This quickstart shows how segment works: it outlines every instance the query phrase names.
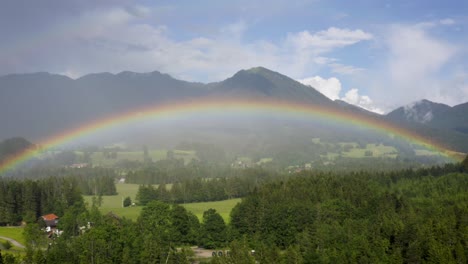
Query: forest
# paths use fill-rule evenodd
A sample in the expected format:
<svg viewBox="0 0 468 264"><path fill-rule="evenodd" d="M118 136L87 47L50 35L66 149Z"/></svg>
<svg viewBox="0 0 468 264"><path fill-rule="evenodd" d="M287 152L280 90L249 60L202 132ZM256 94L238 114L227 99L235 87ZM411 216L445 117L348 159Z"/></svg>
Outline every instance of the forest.
<svg viewBox="0 0 468 264"><path fill-rule="evenodd" d="M45 237L40 229L41 224L32 217L21 219L27 223L24 233L27 238L26 253L22 256L4 253L2 257L4 263L191 263L197 259L190 246L197 246L229 253L200 261L215 263L466 263L468 259L468 157L461 163L416 170L408 169L390 172L371 172L363 171L344 173L304 171L287 177L271 177L264 183L254 187L231 212L230 222L226 223L214 209L206 210L201 221L175 202L166 202L153 199L147 202L137 221L131 221L111 213L102 215L94 203L87 207L84 203L75 178L49 178L36 180L2 181L3 193L15 193L11 188L27 189L37 185L38 190L46 191L45 186L61 186L55 192L59 195L62 211L56 211L61 217L58 228L63 230L63 235L49 239ZM269 175L270 172L257 170L250 175ZM24 202L23 212L34 212ZM9 199L5 196L1 198L4 204Z"/></svg>
<svg viewBox="0 0 468 264"><path fill-rule="evenodd" d="M104 195L116 195L115 182L115 174L112 170L97 168L87 168L80 170L64 168L52 170L38 170L29 173L35 178L16 179L16 178L0 178L0 226L5 225L18 225L23 221L36 220L39 216L51 213L59 215L63 215L65 210L81 199L82 195L94 195L98 197Z"/></svg>

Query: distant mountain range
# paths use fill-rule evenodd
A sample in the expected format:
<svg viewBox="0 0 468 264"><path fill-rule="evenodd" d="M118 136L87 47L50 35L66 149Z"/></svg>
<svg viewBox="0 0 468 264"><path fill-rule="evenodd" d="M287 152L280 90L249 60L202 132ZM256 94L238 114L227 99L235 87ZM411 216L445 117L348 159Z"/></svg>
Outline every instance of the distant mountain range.
<svg viewBox="0 0 468 264"><path fill-rule="evenodd" d="M432 102L427 100L422 100L406 106L398 108L387 114L388 119L398 123L411 125L412 124L419 124L433 128L453 130L464 134L468 134L468 103L457 105L453 107L444 104Z"/></svg>
<svg viewBox="0 0 468 264"><path fill-rule="evenodd" d="M395 110L386 115L381 116L342 101L332 101L313 88L302 84L286 76L262 67L258 67L247 70L242 70L224 81L206 84L182 81L157 71L149 73L122 72L117 74L104 73L90 74L74 80L65 76L46 73L16 74L0 77L0 135L0 139L22 136L32 141L43 138L94 120L148 106L163 103L207 96L226 98L238 97L253 99L271 98L324 106L384 119L440 141L455 150L468 152L468 103L452 107L424 100Z"/></svg>

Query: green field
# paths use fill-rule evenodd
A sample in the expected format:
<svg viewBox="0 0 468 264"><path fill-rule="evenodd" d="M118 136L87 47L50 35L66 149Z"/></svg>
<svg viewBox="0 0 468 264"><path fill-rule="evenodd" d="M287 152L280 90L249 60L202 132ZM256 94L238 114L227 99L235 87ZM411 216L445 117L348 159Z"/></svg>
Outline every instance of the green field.
<svg viewBox="0 0 468 264"><path fill-rule="evenodd" d="M366 151L368 151L372 152L372 156L370 157L384 157L395 158L397 155L397 151L394 147L382 145L382 144L377 145L375 144L368 144L367 143L366 148L356 148L356 146L346 152L342 152L344 157L357 158L361 158L366 157Z"/></svg>
<svg viewBox="0 0 468 264"><path fill-rule="evenodd" d="M340 156L350 158L362 158L366 157L366 153L370 151L373 154L367 157L379 157L396 158L398 153L397 149L391 146L387 146L380 144L367 144L365 148L359 148L358 144L354 142L342 142L338 143L341 147L348 146L351 148L347 151L342 151L341 153L329 152L325 155L321 156L329 160L333 160Z"/></svg>
<svg viewBox="0 0 468 264"><path fill-rule="evenodd" d="M109 196L103 196L102 207L105 208L120 208L122 207L123 199L128 196L133 200L131 201L135 201L136 195L138 191L139 185L140 184L133 184L117 183L116 185L117 195ZM83 196L86 202L90 205L91 205L93 196L89 195L84 195L86 196Z"/></svg>
<svg viewBox="0 0 468 264"><path fill-rule="evenodd" d="M123 160L136 161L143 162L144 158L143 151L117 151L117 158L106 158L102 151L91 153L91 162L94 166L111 167ZM184 162L187 163L193 159L196 159L196 155L195 151L189 150L173 150L175 158L184 159ZM148 154L152 161L156 161L166 159L168 150L164 149L158 149L154 150L149 150ZM83 152L74 152L79 156L83 156Z"/></svg>
<svg viewBox="0 0 468 264"><path fill-rule="evenodd" d="M23 228L21 227L0 227L0 236L2 236L14 239L15 240L24 245L25 243L25 241L23 235Z"/></svg>
<svg viewBox="0 0 468 264"><path fill-rule="evenodd" d="M210 202L193 203L183 204L185 208L193 213L200 219L201 221L203 216L203 212L211 208L215 209L223 218L226 222L229 222L230 213L232 209L235 205L241 201L241 200L242 199L238 198L237 199L233 199L220 201Z"/></svg>
<svg viewBox="0 0 468 264"><path fill-rule="evenodd" d="M134 220L136 220L139 215L142 208L141 206L136 206L123 208L122 205L123 198L129 196L134 202L137 193L139 184L131 184L117 183L116 188L119 195L111 196L103 196L101 207L99 208L101 212L105 214L111 212L123 217ZM201 220L202 218L203 212L211 208L216 209L227 223L229 220L229 214L232 209L241 199L231 199L229 200L211 202L193 203L183 204L187 209L192 212ZM93 196L83 196L86 202L91 205ZM169 184L165 186L169 189L173 186Z"/></svg>
<svg viewBox="0 0 468 264"><path fill-rule="evenodd" d="M12 245L12 247L8 249L6 249L3 247L3 243L4 243L8 240L0 239L0 249L3 251L15 254L17 253L22 254L24 254L24 248L22 248Z"/></svg>

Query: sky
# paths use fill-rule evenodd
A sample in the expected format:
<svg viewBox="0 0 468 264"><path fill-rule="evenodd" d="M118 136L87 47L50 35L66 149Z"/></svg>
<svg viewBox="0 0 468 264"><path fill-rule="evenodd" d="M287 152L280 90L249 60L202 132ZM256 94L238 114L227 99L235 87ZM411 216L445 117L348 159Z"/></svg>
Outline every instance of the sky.
<svg viewBox="0 0 468 264"><path fill-rule="evenodd" d="M313 87L333 100L340 99L378 113L384 113L403 105L426 99L451 105L468 102L468 8L468 1L418 1L398 1L270 0L266 1L242 0L237 1L121 0L44 0L40 1L18 0L0 0L0 75L45 71L75 78L91 73L102 72L117 73L123 71L145 72L160 71L179 79L202 82L222 81L240 70L260 66L279 72Z"/></svg>

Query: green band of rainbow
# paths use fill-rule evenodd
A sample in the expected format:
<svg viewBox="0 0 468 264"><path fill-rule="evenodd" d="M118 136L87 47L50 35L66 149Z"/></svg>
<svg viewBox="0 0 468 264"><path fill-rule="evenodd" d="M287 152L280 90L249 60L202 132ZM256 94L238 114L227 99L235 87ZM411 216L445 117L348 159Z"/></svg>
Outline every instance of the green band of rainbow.
<svg viewBox="0 0 468 264"><path fill-rule="evenodd" d="M287 101L271 100L222 99L205 98L205 99L163 104L133 111L92 122L74 129L54 136L40 143L43 149L47 149L61 145L81 137L109 129L132 122L148 119L157 120L180 117L195 113L223 113L223 111L256 112L267 112L276 115L280 115L285 114L294 116L317 117L323 118L345 124L350 124L367 128L379 131L383 133L390 133L407 140L412 143L424 146L448 156L457 161L460 160L460 153L452 152L440 144L428 138L425 138L413 132L386 122L381 119L338 110L327 107ZM39 153L39 150L33 149L28 149L3 161L0 165L0 174L12 169L24 162L32 158Z"/></svg>

